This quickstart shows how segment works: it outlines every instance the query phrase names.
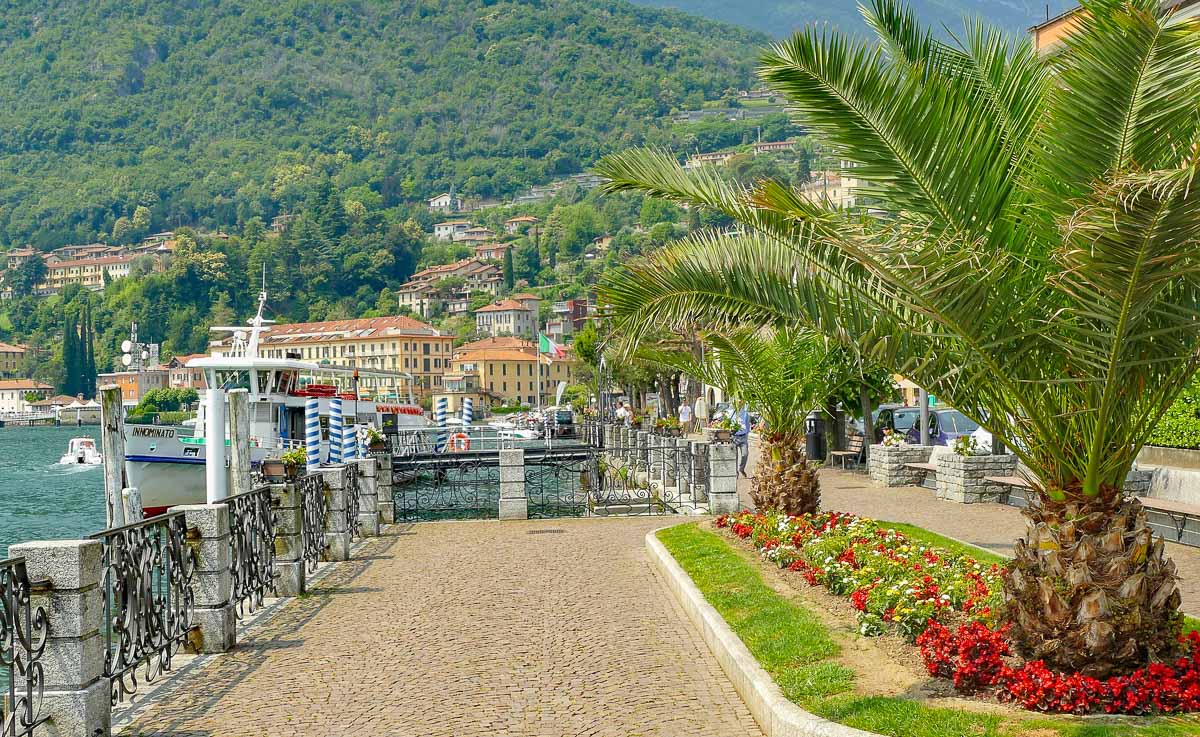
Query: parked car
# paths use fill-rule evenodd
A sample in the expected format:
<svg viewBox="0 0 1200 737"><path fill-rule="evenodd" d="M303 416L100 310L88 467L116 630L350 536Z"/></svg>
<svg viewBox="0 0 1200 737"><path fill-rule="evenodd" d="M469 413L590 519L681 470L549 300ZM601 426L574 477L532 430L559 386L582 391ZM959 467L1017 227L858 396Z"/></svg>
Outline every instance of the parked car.
<svg viewBox="0 0 1200 737"><path fill-rule="evenodd" d="M920 443L920 408L895 404L884 404L873 412L873 430L876 443L882 442L884 428L904 434L907 443ZM958 436L976 434L980 429L979 425L958 410L945 407L930 408L930 442L934 445L951 445ZM854 426L861 435L862 429L861 421L855 421ZM988 445L990 449L990 435Z"/></svg>

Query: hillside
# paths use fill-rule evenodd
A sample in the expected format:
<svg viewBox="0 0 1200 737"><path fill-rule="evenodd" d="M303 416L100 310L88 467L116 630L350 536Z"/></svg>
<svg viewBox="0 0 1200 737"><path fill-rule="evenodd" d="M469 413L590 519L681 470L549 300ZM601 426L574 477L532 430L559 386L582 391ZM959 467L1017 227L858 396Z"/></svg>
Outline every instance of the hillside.
<svg viewBox="0 0 1200 737"><path fill-rule="evenodd" d="M828 22L842 29L864 33L866 29L854 0L760 0L749 3L738 0L632 0L643 5L678 9L691 14L757 29L774 37L782 37L811 22ZM962 27L962 18L969 16L981 17L1014 33L1022 31L1045 18L1047 2L1033 0L910 0L910 5L922 21L940 29L944 25L954 32ZM1052 0L1048 4L1052 16L1077 4L1066 0Z"/></svg>
<svg viewBox="0 0 1200 737"><path fill-rule="evenodd" d="M7 0L0 32L0 249L29 242L40 248L109 238L119 217L132 217L139 204L149 208L151 230L185 224L224 229L293 209L323 180L368 209L390 208L437 194L453 184L460 193L482 197L509 195L531 184L582 170L605 152L641 143L670 109L693 107L751 82L757 52L766 39L758 34L677 13L634 6L618 0L376 0L203 2L88 0Z"/></svg>

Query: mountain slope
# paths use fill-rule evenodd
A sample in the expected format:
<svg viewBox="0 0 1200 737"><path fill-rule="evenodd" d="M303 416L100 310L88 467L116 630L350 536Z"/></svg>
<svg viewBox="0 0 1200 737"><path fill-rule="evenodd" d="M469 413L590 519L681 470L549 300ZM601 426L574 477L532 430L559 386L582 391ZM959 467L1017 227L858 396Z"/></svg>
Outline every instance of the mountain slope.
<svg viewBox="0 0 1200 737"><path fill-rule="evenodd" d="M640 143L659 116L752 83L754 63L765 36L680 13L637 7L618 0L267 0L182 2L178 0L5 0L0 40L0 245L31 243L43 247L101 238L140 204L149 207L154 227L191 223L221 227L290 210L320 177L372 207L390 207L456 186L460 193L487 197L510 194L525 186L582 170L604 152Z"/></svg>
<svg viewBox="0 0 1200 737"><path fill-rule="evenodd" d="M643 5L673 8L704 17L737 24L762 31L776 37L782 37L805 25L815 22L827 22L842 29L861 32L866 29L854 0L756 0L748 3L741 0L632 0ZM983 18L998 26L1015 33L1045 19L1047 3L1034 0L913 0L909 3L922 21L940 30L944 24L953 33L962 27L962 18L970 16ZM1076 4L1067 0L1051 0L1048 10L1052 16Z"/></svg>

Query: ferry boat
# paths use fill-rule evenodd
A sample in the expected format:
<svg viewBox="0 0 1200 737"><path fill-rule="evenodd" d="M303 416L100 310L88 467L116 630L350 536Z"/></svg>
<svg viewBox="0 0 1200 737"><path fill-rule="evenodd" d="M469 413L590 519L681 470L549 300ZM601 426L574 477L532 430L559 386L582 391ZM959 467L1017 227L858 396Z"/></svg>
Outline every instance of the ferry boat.
<svg viewBox="0 0 1200 737"><path fill-rule="evenodd" d="M206 388L247 389L249 394L251 461L255 468L266 458L277 458L290 449L304 447L306 400L318 398L322 420L322 459L327 457L327 422L330 400L341 397L344 427L371 425L387 434L431 425L411 394L412 375L407 373L313 363L290 358L263 357L259 352L260 338L272 321L262 319L266 296L265 289L260 295L257 315L244 327L215 327L211 330L232 334L231 350L188 361L187 367L203 369ZM206 478L204 402L194 426L125 425L126 476L129 486L139 488L146 517L158 514L175 505L206 503Z"/></svg>
<svg viewBox="0 0 1200 737"><path fill-rule="evenodd" d="M102 465L102 456L96 447L95 440L89 437L77 437L70 440L67 451L60 459L59 464L64 465Z"/></svg>

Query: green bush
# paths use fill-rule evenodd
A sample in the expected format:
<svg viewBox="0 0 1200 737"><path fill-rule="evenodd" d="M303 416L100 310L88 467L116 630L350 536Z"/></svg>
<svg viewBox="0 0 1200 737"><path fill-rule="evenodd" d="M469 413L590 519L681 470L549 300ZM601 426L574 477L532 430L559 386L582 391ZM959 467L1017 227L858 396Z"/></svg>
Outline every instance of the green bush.
<svg viewBox="0 0 1200 737"><path fill-rule="evenodd" d="M505 407L493 407L491 410L492 414L497 415L506 415L529 411L530 407L523 405L517 405L519 406Z"/></svg>
<svg viewBox="0 0 1200 737"><path fill-rule="evenodd" d="M195 412L181 411L173 411L169 412L160 412L158 415L158 420L160 424L171 425L177 425L182 424L182 422L195 416Z"/></svg>
<svg viewBox="0 0 1200 737"><path fill-rule="evenodd" d="M1200 448L1200 374L1197 374L1160 420L1149 440L1148 445L1195 449Z"/></svg>

